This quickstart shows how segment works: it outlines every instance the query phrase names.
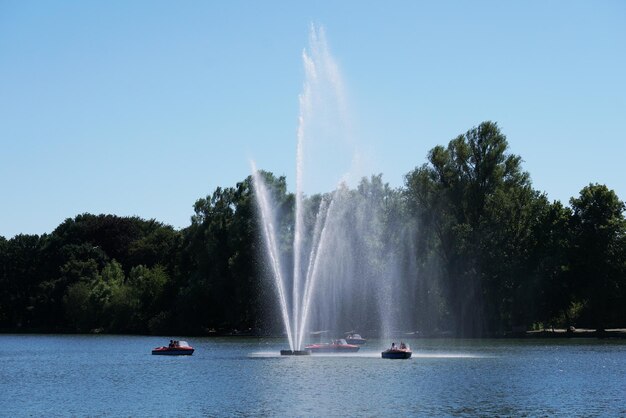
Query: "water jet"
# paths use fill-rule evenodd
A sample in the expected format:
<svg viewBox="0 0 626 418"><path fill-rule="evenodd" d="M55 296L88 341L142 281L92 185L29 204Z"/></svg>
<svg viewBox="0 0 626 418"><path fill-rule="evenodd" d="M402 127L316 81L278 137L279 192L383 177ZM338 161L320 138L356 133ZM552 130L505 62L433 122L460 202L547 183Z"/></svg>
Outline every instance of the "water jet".
<svg viewBox="0 0 626 418"><path fill-rule="evenodd" d="M323 29L311 27L310 48L304 51L305 82L299 99L300 109L298 120L296 158L296 186L293 200L283 198L286 194L284 185L279 187L269 173L263 173L251 162L253 186L268 272L272 279L289 348L279 351L281 355L308 355L304 339L312 328L329 330L333 339L345 334L345 330L368 329L381 336L404 326L401 321L414 305L412 284L403 287L403 277L416 277L412 274L405 275L407 266L412 265L406 247L412 236L401 216L402 208L388 204L395 198L393 192L382 181L381 175L363 179L357 190L348 189L347 178L355 176L354 166L336 177L335 190L305 198L304 176L308 168L320 168L323 173L329 172L329 160L338 153L337 144L351 136L350 131L343 135L340 128L351 126L347 118L345 95L338 68L327 48ZM312 151L322 151L321 158L314 159Z"/></svg>

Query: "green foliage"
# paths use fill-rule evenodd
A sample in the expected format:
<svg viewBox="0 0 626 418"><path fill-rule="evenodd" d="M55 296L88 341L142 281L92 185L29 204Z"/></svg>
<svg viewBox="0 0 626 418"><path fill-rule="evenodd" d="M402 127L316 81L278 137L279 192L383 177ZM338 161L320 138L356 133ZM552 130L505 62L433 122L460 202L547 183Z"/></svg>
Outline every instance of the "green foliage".
<svg viewBox="0 0 626 418"><path fill-rule="evenodd" d="M189 332L200 332L207 329L245 329L257 326L260 314L259 283L263 274L258 265L259 259L262 255L258 249L260 234L258 229L255 204L252 192L252 179L249 177L232 188L217 188L213 194L197 201L194 207L195 215L183 238L182 262L180 266L182 280L179 284L175 314L175 320ZM269 173L264 173L277 202L283 203L287 200L285 196L286 186L284 178L276 178Z"/></svg>
<svg viewBox="0 0 626 418"><path fill-rule="evenodd" d="M521 168L521 157L506 154L508 143L495 123L485 122L452 140L446 148L438 146L429 152L429 163L406 175L406 192L410 207L422 226L420 239L422 252L418 255L423 263L432 262L433 252L441 268L441 277L446 294L446 301L459 332L464 335L477 335L502 333L518 322L523 305L523 282L532 269L528 267L529 253L534 244L531 232L546 200L531 188L529 177Z"/></svg>
<svg viewBox="0 0 626 418"><path fill-rule="evenodd" d="M625 204L618 198L614 191L610 190L605 185L591 184L581 190L579 197L570 200L573 210L571 225L573 237L571 256L571 271L575 287L575 293L579 300L587 301L589 305L589 325L599 329L620 324L624 320L618 313L626 301L626 271L625 267L626 245L626 221L624 217Z"/></svg>
<svg viewBox="0 0 626 418"><path fill-rule="evenodd" d="M574 296L572 287L569 261L572 236L569 226L572 213L571 209L563 206L559 201L545 206L539 216L539 220L531 232L535 240L536 244L531 254L530 263L534 266L534 271L527 282L528 294L527 300L533 300L531 315L534 320L546 323L555 322L566 327L571 325L574 318L569 316L569 307Z"/></svg>
<svg viewBox="0 0 626 418"><path fill-rule="evenodd" d="M368 258L356 258L348 269L364 281L390 274L390 259L417 275L397 278L393 285L409 295L415 303L395 308L415 318L411 326L426 331L455 328L458 336L502 335L514 329L536 328L550 325L605 328L626 325L626 235L625 204L605 185L590 184L565 206L559 202L550 203L543 194L533 189L520 157L509 153L507 140L495 123L486 122L429 151L427 163L408 173L404 189L392 189L377 175L362 179L354 190L344 185L334 197L347 203L340 222L362 231L357 241L345 244L367 249ZM263 253L252 180L250 176L232 187L217 187L213 193L194 202L190 226L180 231L154 220L108 215L83 214L65 220L51 234L0 237L0 330L11 331L154 333L159 334L260 329L280 332L277 311L265 302L275 297ZM287 191L286 178L261 172L279 214L279 247L286 259L291 259L295 217L295 196ZM313 231L317 209L328 194L305 197L306 229ZM376 308L380 295L367 294L364 286L354 289L353 302Z"/></svg>
<svg viewBox="0 0 626 418"><path fill-rule="evenodd" d="M65 307L68 320L77 331L87 331L93 323L94 319L93 308L91 302L91 288L86 282L77 282L68 287L66 296L64 298Z"/></svg>

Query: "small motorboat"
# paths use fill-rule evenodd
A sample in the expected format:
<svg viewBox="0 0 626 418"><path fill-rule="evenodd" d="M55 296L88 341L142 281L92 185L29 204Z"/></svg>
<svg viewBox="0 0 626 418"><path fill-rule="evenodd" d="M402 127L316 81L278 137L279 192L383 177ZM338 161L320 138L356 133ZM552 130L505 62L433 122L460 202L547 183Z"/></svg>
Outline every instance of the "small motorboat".
<svg viewBox="0 0 626 418"><path fill-rule="evenodd" d="M171 340L169 346L163 346L155 348L151 351L153 355L192 355L194 351L194 348L190 346L186 341L177 341Z"/></svg>
<svg viewBox="0 0 626 418"><path fill-rule="evenodd" d="M390 348L382 352L381 355L383 359L407 359L411 358L412 352L410 348L406 343L402 343L397 347L394 342Z"/></svg>
<svg viewBox="0 0 626 418"><path fill-rule="evenodd" d="M353 344L348 344L345 339L336 339L338 340L333 340L329 343L312 344L305 346L305 349L311 351L311 353L339 353L358 352L361 346Z"/></svg>
<svg viewBox="0 0 626 418"><path fill-rule="evenodd" d="M367 340L357 333L351 333L347 335L346 340L348 344L361 345L366 344Z"/></svg>

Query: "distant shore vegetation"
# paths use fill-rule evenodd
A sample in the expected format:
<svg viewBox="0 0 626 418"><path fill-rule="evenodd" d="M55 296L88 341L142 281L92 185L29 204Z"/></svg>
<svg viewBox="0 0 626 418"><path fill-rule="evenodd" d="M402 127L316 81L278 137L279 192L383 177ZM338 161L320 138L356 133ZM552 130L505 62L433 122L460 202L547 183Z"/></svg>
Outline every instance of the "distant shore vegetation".
<svg viewBox="0 0 626 418"><path fill-rule="evenodd" d="M486 122L429 151L426 162L405 175L405 185L393 190L378 174L364 179L351 193L377 199L393 212L394 226L381 223L378 228L398 228L398 220L413 232L411 261L417 268L400 283L419 283L412 314L416 320L411 325L425 335L450 335L466 337L490 337L554 327L565 329L579 327L601 330L626 327L626 234L625 205L611 188L601 184L588 184L566 204L549 200L545 194L533 188L529 173L523 171L521 157L508 153L508 142L496 123ZM213 193L196 201L190 225L179 231L156 220L110 215L81 214L65 220L51 233L0 238L0 332L96 332L169 335L174 334L199 335L229 333L281 335L282 329L264 257L251 176L231 187L218 187ZM295 197L287 191L287 179L262 172L283 211L284 235L292 232ZM309 202L319 201L320 195L306 197ZM377 324L361 324L362 329L370 329Z"/></svg>

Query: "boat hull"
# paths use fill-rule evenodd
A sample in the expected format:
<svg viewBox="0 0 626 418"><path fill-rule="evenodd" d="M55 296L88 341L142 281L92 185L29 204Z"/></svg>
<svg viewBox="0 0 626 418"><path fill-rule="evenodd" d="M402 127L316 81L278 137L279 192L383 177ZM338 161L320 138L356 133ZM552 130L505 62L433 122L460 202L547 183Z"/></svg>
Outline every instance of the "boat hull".
<svg viewBox="0 0 626 418"><path fill-rule="evenodd" d="M312 344L305 346L305 349L310 351L313 353L350 353L357 352L361 347L357 345L348 344L345 339L339 339L337 340L333 340L329 343Z"/></svg>
<svg viewBox="0 0 626 418"><path fill-rule="evenodd" d="M412 353L411 351L399 350L386 350L381 353L382 358L385 359L407 359L411 358Z"/></svg>
<svg viewBox="0 0 626 418"><path fill-rule="evenodd" d="M360 348L361 347L355 346L357 347L307 347L307 351L308 350L312 353L347 353L358 352Z"/></svg>
<svg viewBox="0 0 626 418"><path fill-rule="evenodd" d="M193 349L175 349L164 347L166 348L159 348L152 350L152 355L160 355L175 356L188 355L192 355L195 350Z"/></svg>
<svg viewBox="0 0 626 418"><path fill-rule="evenodd" d="M291 351L293 350L280 350L280 354L284 356L297 356L310 355L310 351L308 350L297 350Z"/></svg>

